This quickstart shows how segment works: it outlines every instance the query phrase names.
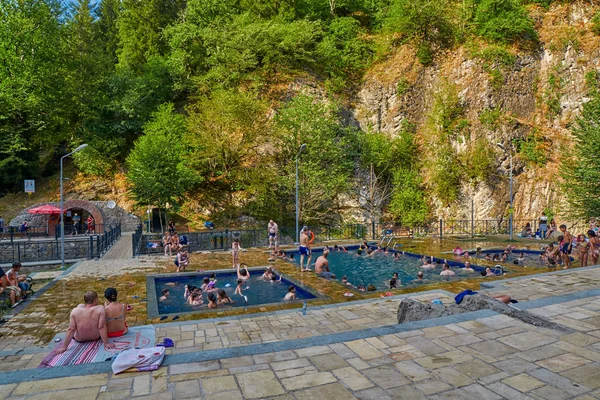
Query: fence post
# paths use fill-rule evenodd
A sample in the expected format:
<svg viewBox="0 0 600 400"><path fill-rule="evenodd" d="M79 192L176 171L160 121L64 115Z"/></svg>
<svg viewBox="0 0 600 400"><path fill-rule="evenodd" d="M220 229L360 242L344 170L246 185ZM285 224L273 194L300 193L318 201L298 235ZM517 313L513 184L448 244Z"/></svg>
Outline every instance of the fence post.
<svg viewBox="0 0 600 400"><path fill-rule="evenodd" d="M439 237L442 238L443 236L443 219L440 218L439 223Z"/></svg>
<svg viewBox="0 0 600 400"><path fill-rule="evenodd" d="M376 222L372 221L372 240L375 240L376 239L375 234L375 223Z"/></svg>
<svg viewBox="0 0 600 400"><path fill-rule="evenodd" d="M93 247L93 236L90 236L89 241L89 258L87 259L92 259L94 258Z"/></svg>
<svg viewBox="0 0 600 400"><path fill-rule="evenodd" d="M471 211L471 238L475 237L474 236L474 201L472 198Z"/></svg>
<svg viewBox="0 0 600 400"><path fill-rule="evenodd" d="M100 240L101 236L97 235L96 236L96 242L97 252L98 256L100 254L101 246Z"/></svg>

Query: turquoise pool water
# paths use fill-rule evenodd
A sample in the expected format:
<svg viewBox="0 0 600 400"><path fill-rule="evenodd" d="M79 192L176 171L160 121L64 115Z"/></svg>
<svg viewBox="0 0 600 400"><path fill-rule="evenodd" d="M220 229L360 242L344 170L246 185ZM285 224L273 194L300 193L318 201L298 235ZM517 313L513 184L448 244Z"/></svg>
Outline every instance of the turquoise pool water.
<svg viewBox="0 0 600 400"><path fill-rule="evenodd" d="M445 260L434 258L438 262L434 269L421 269L423 262L421 261L422 255L410 253L401 253L400 259L395 259L393 253L384 254L383 252L377 252L370 256L366 256L364 251L362 256L357 256L357 246L348 247L348 252L331 251L328 257L330 270L340 281L343 276L348 277L348 282L355 286L373 284L379 290L389 289L389 282L394 272L398 273L400 283L396 287L401 288L438 282L453 281L469 278L482 278L480 273L486 267L471 265L475 272L464 271L464 264L449 257L447 260L456 276L439 276L442 270L441 263ZM311 264L322 254L322 250L314 250ZM424 279L420 281L417 277L418 271L423 271ZM299 257L296 251L294 257L294 263L299 264Z"/></svg>
<svg viewBox="0 0 600 400"><path fill-rule="evenodd" d="M490 262L499 264L508 267L515 265L513 261L517 260L519 266L532 267L548 267L548 263L540 258L540 250L515 249L512 253L509 254L507 260L503 262L499 261L488 261ZM472 254L473 262L479 262L485 259L485 255L489 254L493 257L495 254L501 257L504 250L502 249L491 249L487 250L482 250L480 254ZM458 260L464 260L464 257L452 257ZM574 261L573 257L570 258Z"/></svg>
<svg viewBox="0 0 600 400"><path fill-rule="evenodd" d="M233 272L215 272L217 281L216 288L224 290L235 303L231 305L219 305L218 309L261 305L282 302L284 297L288 292L288 288L293 285L296 289L297 300L304 300L316 298L309 290L296 283L292 282L283 276L280 282L272 282L261 278L264 269L254 270L250 269L250 279L244 285L243 295L247 298L234 294L237 284L237 274ZM195 306L185 302L184 297L185 285L202 286L204 278L210 276L213 270L200 273L190 273L174 275L147 276L148 293L153 292L155 296L149 296L148 312L150 317L167 314L175 314L208 310L207 292L202 293L204 304ZM168 289L169 293L167 300L159 301L163 289ZM278 279L281 274L275 273Z"/></svg>

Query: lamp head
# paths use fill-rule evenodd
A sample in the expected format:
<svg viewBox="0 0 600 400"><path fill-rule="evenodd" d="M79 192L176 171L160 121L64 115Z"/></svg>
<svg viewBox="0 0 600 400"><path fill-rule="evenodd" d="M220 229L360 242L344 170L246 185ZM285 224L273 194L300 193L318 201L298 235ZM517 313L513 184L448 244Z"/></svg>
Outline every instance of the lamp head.
<svg viewBox="0 0 600 400"><path fill-rule="evenodd" d="M72 154L82 150L88 146L88 144L85 144L85 143L81 145L74 150L73 149Z"/></svg>

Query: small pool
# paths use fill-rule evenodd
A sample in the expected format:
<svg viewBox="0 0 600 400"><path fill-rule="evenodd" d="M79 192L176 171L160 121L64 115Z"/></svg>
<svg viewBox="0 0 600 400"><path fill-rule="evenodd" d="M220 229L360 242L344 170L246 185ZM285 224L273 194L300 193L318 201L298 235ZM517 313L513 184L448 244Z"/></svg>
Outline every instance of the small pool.
<svg viewBox="0 0 600 400"><path fill-rule="evenodd" d="M231 305L221 305L216 309L210 309L211 312L235 307L258 306L282 302L290 286L295 286L297 301L310 300L320 296L316 293L274 270L278 279L281 275L281 282L273 283L261 278L265 268L249 268L250 278L244 287L248 287L243 293L247 301L241 295L234 295L237 284L237 275L235 270L194 272L188 273L151 275L147 276L148 310L149 319L165 315L179 315L187 313L194 313L209 311L207 304L208 293L202 292L204 304L196 307L185 302L184 297L185 285L202 286L203 279L215 273L217 282L216 287L224 290L235 303ZM158 301L162 295L162 289L169 289L170 293L167 299L163 301Z"/></svg>
<svg viewBox="0 0 600 400"><path fill-rule="evenodd" d="M336 251L330 251L328 258L331 272L335 274L339 281L344 275L348 278L348 282L355 286L373 284L379 290L389 289L389 281L394 271L398 273L401 284L398 288L441 282L467 279L472 278L481 278L481 272L486 268L470 263L475 272L468 272L464 270L464 263L456 261L451 255L447 260L456 276L440 276L442 259L434 258L437 267L433 269L421 269L423 255L406 252L398 252L402 255L396 260L392 251L387 254L378 251L371 256L366 256L364 250L361 256L357 255L358 246L348 246L348 252ZM323 249L314 249L311 264L315 262L316 258L322 255ZM420 270L424 273L424 280L418 280L416 276ZM299 264L299 257L296 250L293 262ZM498 270L498 274L502 273Z"/></svg>

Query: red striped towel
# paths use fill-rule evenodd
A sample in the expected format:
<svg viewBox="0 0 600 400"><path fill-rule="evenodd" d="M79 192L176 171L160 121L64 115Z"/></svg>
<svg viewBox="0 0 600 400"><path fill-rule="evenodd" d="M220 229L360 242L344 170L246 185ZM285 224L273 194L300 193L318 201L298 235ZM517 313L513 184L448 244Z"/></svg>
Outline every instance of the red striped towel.
<svg viewBox="0 0 600 400"><path fill-rule="evenodd" d="M102 344L102 340L98 340L89 342L78 342L73 339L64 353L57 354L53 351L48 354L42 361L38 368L46 368L58 366L76 365L93 362ZM63 345L62 343L58 343L55 349Z"/></svg>

